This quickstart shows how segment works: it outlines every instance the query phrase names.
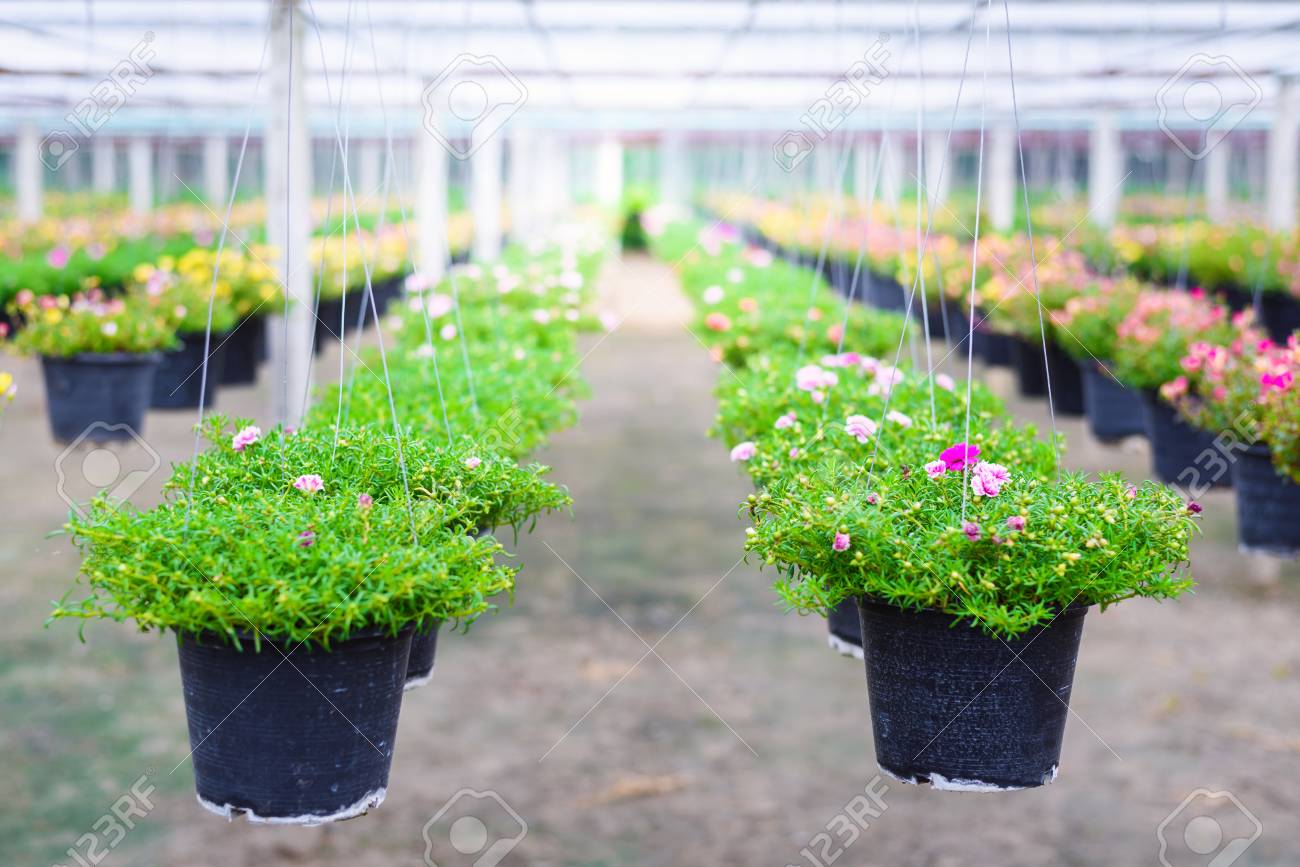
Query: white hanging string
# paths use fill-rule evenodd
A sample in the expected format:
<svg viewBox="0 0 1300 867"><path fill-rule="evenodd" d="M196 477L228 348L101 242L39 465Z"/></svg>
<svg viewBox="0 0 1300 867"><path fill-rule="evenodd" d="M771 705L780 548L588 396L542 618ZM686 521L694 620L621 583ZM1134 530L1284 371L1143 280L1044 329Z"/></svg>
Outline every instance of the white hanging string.
<svg viewBox="0 0 1300 867"><path fill-rule="evenodd" d="M233 211L251 132L253 105L257 104L271 33L270 20L268 16L267 28L259 60L253 95L246 118L246 123L226 205L224 218L219 232L209 296L205 329L204 350L204 359L200 375L200 395L191 460L192 466L197 460L201 444L209 367L208 363L216 292L220 271L220 264ZM187 494L185 527L188 527L194 492L195 473L191 472Z"/></svg>
<svg viewBox="0 0 1300 867"><path fill-rule="evenodd" d="M968 457L970 449L970 425L973 383L973 335L975 316L975 299L978 265L978 251L981 217L985 139L988 69L991 61L990 56L991 12L986 9L985 60L983 68L980 116L979 145L976 179L976 201L971 260L971 277L968 301L970 309L968 320L967 350L966 394L962 463L962 504L961 517L964 526L966 516L969 478L971 463Z"/></svg>
<svg viewBox="0 0 1300 867"><path fill-rule="evenodd" d="M1059 483L1061 475L1060 454L1049 361L1041 293L1037 277L1037 265L1031 214L1029 212L1029 201L1023 144L1021 140L1021 129L1018 108L1008 0L1003 0L1010 87L1012 100L1022 193L1025 211L1027 237L1030 256L1031 277L1036 301L1043 356L1049 414L1051 422L1053 454Z"/></svg>
<svg viewBox="0 0 1300 867"><path fill-rule="evenodd" d="M926 176L923 157L925 92L923 53L918 0L913 0L912 8L917 44L915 55L918 86L918 97L916 105L916 145L915 149L916 165L916 249L915 253L916 279L921 295L922 325L932 428L937 424L934 388L932 342L930 334L928 305L923 264L929 237L929 226L933 226L933 216L938 204L939 185L942 181L942 170L930 195L924 197L926 207L922 207ZM923 241L921 227L923 214L928 209L927 230ZM942 156L946 160L947 148Z"/></svg>

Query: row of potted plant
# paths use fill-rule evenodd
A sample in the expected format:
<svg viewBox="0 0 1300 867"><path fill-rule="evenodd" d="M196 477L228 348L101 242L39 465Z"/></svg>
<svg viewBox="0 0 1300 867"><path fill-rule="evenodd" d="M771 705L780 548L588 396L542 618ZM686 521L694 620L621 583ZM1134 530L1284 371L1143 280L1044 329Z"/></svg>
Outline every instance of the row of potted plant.
<svg viewBox="0 0 1300 867"><path fill-rule="evenodd" d="M388 366L382 389L393 400L375 400L370 368L384 367L377 348L364 350L355 379L324 387L302 428L260 428L250 420L209 416L202 429L209 446L192 461L176 465L160 505L144 511L100 496L66 528L82 555L81 594L74 590L57 605L52 619L112 619L174 635L177 644L199 803L215 813L271 823L317 824L360 815L384 800L403 692L431 677L439 627L462 629L512 595L518 565L502 559L494 528L529 526L540 514L569 506L568 493L545 480L547 467L516 462L561 424L571 421L577 378L576 331L594 324L592 283L599 250L568 248L531 255L512 252L502 263L458 269L437 285L408 280L410 290L384 322ZM518 393L530 396L517 412L526 440L514 439L511 415L486 424L484 418ZM566 386L545 394L533 387L534 369L567 365ZM418 328L440 342L429 351L413 336ZM548 316L556 302L580 315ZM438 424L417 415L415 407L431 407ZM485 363L504 355L510 363Z"/></svg>
<svg viewBox="0 0 1300 867"><path fill-rule="evenodd" d="M899 359L906 319L875 314L838 337L829 354L792 328L772 328L719 379L717 433L757 485L741 510L751 518L746 550L778 571L777 590L790 609L842 618L846 607L856 615L856 637L865 658L877 759L882 770L904 781L960 790L1021 789L1050 782L1056 773L1081 629L1086 611L1133 597L1172 598L1192 586L1184 568L1197 507L1156 483L1134 485L1113 474L1094 480L1058 470L1059 454L1030 428L1012 423L998 399L981 386L912 370ZM706 318L710 282L720 270L734 275L727 292L751 299L755 313L792 307L805 329L823 308L845 304L805 269L786 270L742 244L697 227L671 227L658 234L655 245L662 257L677 263L683 284ZM728 329L703 333L716 358L734 358L729 347L741 336ZM853 311L831 312L853 320ZM811 284L816 304L806 303Z"/></svg>

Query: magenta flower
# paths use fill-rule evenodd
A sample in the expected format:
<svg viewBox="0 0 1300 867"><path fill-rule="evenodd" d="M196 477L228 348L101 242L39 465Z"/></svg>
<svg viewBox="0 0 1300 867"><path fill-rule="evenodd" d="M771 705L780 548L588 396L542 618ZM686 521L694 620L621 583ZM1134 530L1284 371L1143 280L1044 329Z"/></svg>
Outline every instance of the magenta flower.
<svg viewBox="0 0 1300 867"><path fill-rule="evenodd" d="M312 530L308 529L301 532L298 537L299 541L299 546L304 548L313 546L316 540L316 536Z"/></svg>
<svg viewBox="0 0 1300 867"><path fill-rule="evenodd" d="M47 263L51 268L62 269L67 265L70 255L68 248L61 245L53 248L48 252L46 259Z"/></svg>
<svg viewBox="0 0 1300 867"><path fill-rule="evenodd" d="M946 470L962 470L967 463L973 463L980 453L980 449L975 446L971 446L964 443L958 443L942 451L939 459L944 462Z"/></svg>
<svg viewBox="0 0 1300 867"><path fill-rule="evenodd" d="M366 493L359 494L357 503L359 508L363 510L369 510L373 505L373 500L372 496Z"/></svg>
<svg viewBox="0 0 1300 867"><path fill-rule="evenodd" d="M938 460L923 465L931 479L937 479L945 473L947 468L946 464L942 460Z"/></svg>
<svg viewBox="0 0 1300 867"><path fill-rule="evenodd" d="M999 495L1002 486L1010 480L1009 471L1003 466L995 463L980 461L971 469L971 488L976 495L992 497Z"/></svg>
<svg viewBox="0 0 1300 867"><path fill-rule="evenodd" d="M1294 376L1291 371L1285 371L1279 374L1265 373L1260 378L1261 385L1265 390L1271 388L1280 391L1285 391L1293 384Z"/></svg>
<svg viewBox="0 0 1300 867"><path fill-rule="evenodd" d="M1197 514L1201 513L1203 509L1201 505L1194 501L1189 501L1187 505L1187 511L1192 514Z"/></svg>
<svg viewBox="0 0 1300 867"><path fill-rule="evenodd" d="M730 450L730 460L733 462L749 461L756 453L756 447L754 443L750 441L746 441L738 444Z"/></svg>
<svg viewBox="0 0 1300 867"><path fill-rule="evenodd" d="M242 452L247 446L257 442L260 438L262 433L257 426L249 425L242 429L232 437L232 446L235 451Z"/></svg>
<svg viewBox="0 0 1300 867"><path fill-rule="evenodd" d="M866 495L865 499L868 504L873 505L877 505L879 502L879 497L876 493L872 492Z"/></svg>
<svg viewBox="0 0 1300 867"><path fill-rule="evenodd" d="M857 439L859 443L866 443L877 431L877 425L870 419L862 415L851 415L846 418L845 427L846 432Z"/></svg>
<svg viewBox="0 0 1300 867"><path fill-rule="evenodd" d="M1024 529L1026 523L1024 517L1018 515L1014 515L1007 518L1006 523L1009 528L1013 530L1019 531Z"/></svg>
<svg viewBox="0 0 1300 867"><path fill-rule="evenodd" d="M979 525L973 522L968 521L963 524L962 531L971 542L977 541L981 535L981 529Z"/></svg>
<svg viewBox="0 0 1300 867"><path fill-rule="evenodd" d="M777 419L774 426L778 430L782 430L790 428L795 424L796 418L795 412L791 411L784 414Z"/></svg>
<svg viewBox="0 0 1300 867"><path fill-rule="evenodd" d="M851 543L851 538L848 533L840 532L836 532L833 541L832 547L835 552L843 552L849 548Z"/></svg>
<svg viewBox="0 0 1300 867"><path fill-rule="evenodd" d="M481 458L475 456L471 456L464 461L464 465L467 469L472 470L476 469L482 463Z"/></svg>
<svg viewBox="0 0 1300 867"><path fill-rule="evenodd" d="M298 477L293 483L293 487L306 493L315 493L323 490L323 481L320 475L314 474L305 474Z"/></svg>

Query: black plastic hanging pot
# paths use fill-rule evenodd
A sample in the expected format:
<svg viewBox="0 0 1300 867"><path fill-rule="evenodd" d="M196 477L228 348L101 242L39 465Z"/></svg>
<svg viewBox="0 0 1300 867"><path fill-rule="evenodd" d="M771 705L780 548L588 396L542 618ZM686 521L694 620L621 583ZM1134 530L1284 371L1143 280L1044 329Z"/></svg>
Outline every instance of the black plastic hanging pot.
<svg viewBox="0 0 1300 867"><path fill-rule="evenodd" d="M412 637L404 687L407 690L422 686L431 680L434 667L438 634L441 622L436 620L430 627L415 631Z"/></svg>
<svg viewBox="0 0 1300 867"><path fill-rule="evenodd" d="M180 666L198 800L206 809L229 818L242 813L254 822L311 825L351 818L379 805L385 798L413 630L407 629L395 636L365 631L326 649L308 643L264 642L259 653L247 637L242 652L215 635L178 637Z"/></svg>
<svg viewBox="0 0 1300 867"><path fill-rule="evenodd" d="M223 348L225 354L221 384L226 385L248 385L256 382L259 365L265 356L266 326L265 318L258 316L251 316L241 321L228 335Z"/></svg>
<svg viewBox="0 0 1300 867"><path fill-rule="evenodd" d="M850 598L843 601L830 610L827 618L828 634L828 645L843 656L851 656L859 659L863 658L860 617L856 600Z"/></svg>
<svg viewBox="0 0 1300 867"><path fill-rule="evenodd" d="M1016 372L1019 393L1026 397L1045 397L1047 393L1047 380L1044 368L1042 349L1041 345L1032 343L1020 337L1011 337L1010 341L1012 365Z"/></svg>
<svg viewBox="0 0 1300 867"><path fill-rule="evenodd" d="M339 340L341 334L352 332L358 303L356 294L349 293L346 304L346 313L348 320L346 324L346 332L342 331L343 326L340 321L344 311L344 298L321 299L317 304L315 324L315 336L313 346L313 354L319 354L325 344Z"/></svg>
<svg viewBox="0 0 1300 867"><path fill-rule="evenodd" d="M992 330L985 318L985 314L977 310L975 319L974 350L975 354L983 358L986 364L990 366L1013 366L1012 355L1012 337Z"/></svg>
<svg viewBox="0 0 1300 867"><path fill-rule="evenodd" d="M1082 374L1084 405L1091 432L1101 442L1112 443L1134 435L1144 435L1146 431L1140 394L1116 381L1114 377L1101 368L1096 361L1090 360L1078 362Z"/></svg>
<svg viewBox="0 0 1300 867"><path fill-rule="evenodd" d="M153 380L161 357L158 353L85 353L64 358L42 356L42 361L49 417L54 440L67 443L83 439L95 442L128 440L142 433L144 416L149 405Z"/></svg>
<svg viewBox="0 0 1300 867"><path fill-rule="evenodd" d="M953 616L934 611L909 611L863 599L859 601L870 708L877 762L883 772L904 782L960 791L996 791L1036 787L1053 782L1057 772L1086 607L1068 608L1048 624L1010 640L998 640L963 622L953 625Z"/></svg>
<svg viewBox="0 0 1300 867"><path fill-rule="evenodd" d="M1212 433L1194 427L1181 418L1173 407L1161 399L1155 391L1142 391L1144 423L1152 452L1153 466L1157 479L1166 484L1178 484L1190 490L1199 487L1230 486L1230 473L1213 471L1223 463L1223 457L1215 445Z"/></svg>
<svg viewBox="0 0 1300 867"><path fill-rule="evenodd" d="M1300 527L1296 524L1300 512L1300 486L1278 472L1274 467L1269 449L1260 443L1237 453L1232 466L1232 479L1236 494L1239 545L1243 551L1290 557L1300 553Z"/></svg>
<svg viewBox="0 0 1300 867"><path fill-rule="evenodd" d="M868 293L867 298L871 305L881 310L906 311L908 291L894 278L874 272L868 272L866 285Z"/></svg>
<svg viewBox="0 0 1300 867"><path fill-rule="evenodd" d="M1260 294L1259 307L1261 321L1273 340L1284 344L1291 334L1300 329L1300 300L1286 292L1269 292Z"/></svg>
<svg viewBox="0 0 1300 867"><path fill-rule="evenodd" d="M945 299L944 315L946 319L948 332L947 337L950 343L956 347L955 353L961 360L965 360L968 350L967 341L971 331L971 323L967 312L963 311L959 303L952 299ZM977 350L974 355L980 355Z"/></svg>
<svg viewBox="0 0 1300 867"><path fill-rule="evenodd" d="M223 375L226 353L225 338L229 332L215 332L211 334L210 353L207 357L208 369L205 386L203 372L205 352L205 335L199 332L177 334L181 344L180 348L164 352L153 380L151 407L157 409L193 409L199 407L201 392L204 408L211 407L215 402L216 394Z"/></svg>

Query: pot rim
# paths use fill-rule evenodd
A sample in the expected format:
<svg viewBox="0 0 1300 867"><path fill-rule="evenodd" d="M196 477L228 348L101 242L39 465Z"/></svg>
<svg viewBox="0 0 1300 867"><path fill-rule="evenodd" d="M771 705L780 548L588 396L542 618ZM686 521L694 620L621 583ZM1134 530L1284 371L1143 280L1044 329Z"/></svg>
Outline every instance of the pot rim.
<svg viewBox="0 0 1300 867"><path fill-rule="evenodd" d="M263 651L249 649L259 637L257 633L237 630L235 634L247 646L242 650L237 648L228 639L226 634L208 630L199 633L178 631L173 632L178 642L187 640L195 644L206 646L218 645L240 653L250 652L259 653ZM327 652L332 653L342 646L351 642L375 638L399 638L406 633L414 634L418 625L416 621L405 623L396 633L389 632L388 628L377 626L363 628L333 642ZM285 647L309 646L324 650L321 645L312 643L309 639L304 641L292 640L263 635L259 636L262 644Z"/></svg>
<svg viewBox="0 0 1300 867"><path fill-rule="evenodd" d="M862 594L850 598L855 599L860 607L864 605L875 608L887 609L904 614L923 616L939 616L950 619L955 618L960 619L961 623L972 628L978 628L975 624L970 622L967 615L950 613L937 608L907 608ZM1058 611L1056 615L1044 627L1064 617L1072 618L1084 616L1097 603L1073 603Z"/></svg>
<svg viewBox="0 0 1300 867"><path fill-rule="evenodd" d="M129 352L114 352L108 353L84 352L63 356L55 356L43 354L40 357L43 363L48 362L93 365L142 365L156 363L161 360L163 352L158 350L153 350L146 352L133 353Z"/></svg>

